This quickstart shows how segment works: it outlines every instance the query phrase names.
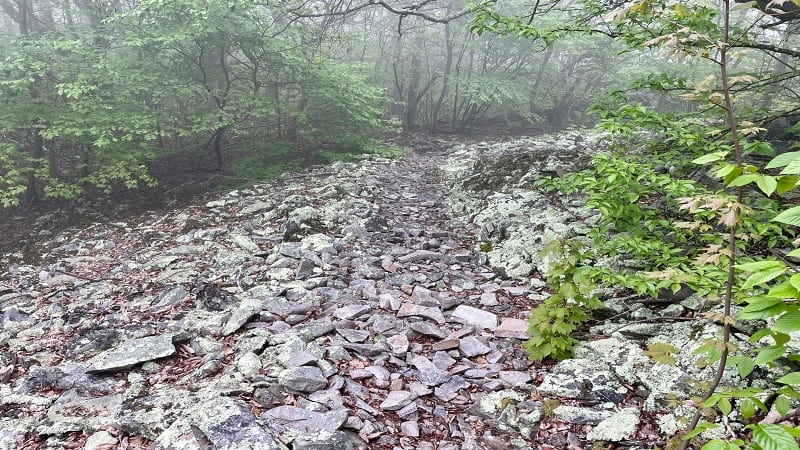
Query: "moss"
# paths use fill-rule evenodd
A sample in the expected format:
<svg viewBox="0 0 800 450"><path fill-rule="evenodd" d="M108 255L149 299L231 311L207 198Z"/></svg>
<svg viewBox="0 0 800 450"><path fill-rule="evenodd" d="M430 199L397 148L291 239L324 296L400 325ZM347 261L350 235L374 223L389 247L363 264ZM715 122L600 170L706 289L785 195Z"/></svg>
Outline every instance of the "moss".
<svg viewBox="0 0 800 450"><path fill-rule="evenodd" d="M505 410L506 408L512 404L514 404L516 400L510 397L506 397L502 399L498 411L501 415Z"/></svg>
<svg viewBox="0 0 800 450"><path fill-rule="evenodd" d="M545 399L542 403L541 412L541 416L546 419L549 418L553 418L555 409L561 406L561 402L556 399Z"/></svg>

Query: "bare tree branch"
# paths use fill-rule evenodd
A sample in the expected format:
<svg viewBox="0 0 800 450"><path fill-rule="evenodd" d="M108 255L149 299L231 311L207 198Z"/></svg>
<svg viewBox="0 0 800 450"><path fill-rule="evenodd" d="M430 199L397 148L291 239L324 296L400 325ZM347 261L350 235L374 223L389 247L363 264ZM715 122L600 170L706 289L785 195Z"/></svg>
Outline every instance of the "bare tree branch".
<svg viewBox="0 0 800 450"><path fill-rule="evenodd" d="M420 10L425 6L434 2L436 0L424 0L418 3L408 5L399 7L393 6L382 0L368 0L364 3L361 3L344 9L312 13L304 13L293 11L296 16L302 18L315 18L335 16L345 16L351 14L368 7L379 6L394 14L404 17L409 16L419 17L429 22L442 24L447 23L472 13L472 9L466 8L456 13L442 17Z"/></svg>
<svg viewBox="0 0 800 450"><path fill-rule="evenodd" d="M796 58L800 58L800 51L787 48L779 47L771 44L755 43L739 43L733 47L740 48L749 48L763 50L769 52L777 53L786 55L791 56Z"/></svg>

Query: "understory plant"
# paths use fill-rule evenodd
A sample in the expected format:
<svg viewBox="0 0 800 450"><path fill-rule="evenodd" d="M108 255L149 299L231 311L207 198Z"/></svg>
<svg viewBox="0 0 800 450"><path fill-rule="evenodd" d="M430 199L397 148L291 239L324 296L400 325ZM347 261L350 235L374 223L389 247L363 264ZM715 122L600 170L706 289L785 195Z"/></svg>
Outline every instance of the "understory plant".
<svg viewBox="0 0 800 450"><path fill-rule="evenodd" d="M691 399L696 411L673 448L687 449L703 433L732 419L745 425L740 429L724 427L720 437L702 442L702 450L797 450L800 428L791 419L800 396L800 358L791 340L800 330L800 267L792 261L800 256L795 230L800 224L800 206L784 207L785 199L800 183L800 151L783 152L765 163L759 158L775 153L769 143L757 137L766 130L739 116L736 101L763 80L746 73L731 74L733 45L749 38L748 32L763 15L735 28L731 21L731 2L723 0L719 11L677 2L640 2L616 12L612 26L625 27L624 35L634 47L664 49L671 55L710 61L717 72L697 82L682 97L708 112L704 120L668 117L641 105L598 106L602 128L616 135L652 142L643 151L625 146L626 140L616 140L612 153L597 156L591 169L558 179L539 181L538 187L583 195L588 206L602 214L590 249L559 243L554 250L563 259L547 275L555 294L531 313L529 351L533 359L569 357L573 341L569 337L599 304L592 296L593 289L604 286L627 287L637 293L658 297L686 286L707 301L702 317L719 325L719 336L705 341L696 352L699 359L715 367L713 379L694 381L707 387L701 396ZM738 376L742 385L722 385L726 371ZM732 331L753 330L744 343L732 339ZM632 260L626 268L603 263L608 258ZM671 358L655 358L658 363L672 363ZM768 379L754 380L755 373ZM556 317L548 309L560 311Z"/></svg>

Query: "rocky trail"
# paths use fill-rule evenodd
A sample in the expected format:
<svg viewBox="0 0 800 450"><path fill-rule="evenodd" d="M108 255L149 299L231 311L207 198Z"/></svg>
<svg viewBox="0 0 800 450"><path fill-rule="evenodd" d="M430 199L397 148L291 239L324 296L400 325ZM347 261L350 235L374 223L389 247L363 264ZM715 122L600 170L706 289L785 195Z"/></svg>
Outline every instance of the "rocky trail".
<svg viewBox="0 0 800 450"><path fill-rule="evenodd" d="M591 217L573 200L556 201L525 186L542 173L556 173L587 159L580 134L505 142L468 144L427 140L412 143L413 154L399 160L372 160L313 169L272 183L227 193L208 203L127 222L105 223L58 234L38 265L11 264L0 279L0 448L307 449L513 449L650 448L676 429L676 408L659 403L685 381L685 367L655 366L642 352L642 336L654 336L639 320L633 343L626 341L619 323L601 324L575 357L554 367L530 362L523 349L528 311L548 293L538 274L546 263L534 255L550 238L584 234L591 225ZM660 311L638 312L658 326ZM485 241L495 242L494 249L480 248Z"/></svg>

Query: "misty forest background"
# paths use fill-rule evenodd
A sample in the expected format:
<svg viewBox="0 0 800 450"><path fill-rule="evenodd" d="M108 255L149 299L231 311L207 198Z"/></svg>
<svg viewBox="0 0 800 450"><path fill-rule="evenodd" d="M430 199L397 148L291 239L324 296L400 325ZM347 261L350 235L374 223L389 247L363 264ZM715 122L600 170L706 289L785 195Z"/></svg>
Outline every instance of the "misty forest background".
<svg viewBox="0 0 800 450"><path fill-rule="evenodd" d="M283 1L279 2L160 0L131 1L49 0L2 0L0 60L0 203L3 207L29 206L48 198L74 198L157 184L159 179L180 170L201 171L205 177L219 169L232 184L268 178L309 163L352 158L354 154L394 152L371 141L376 132L418 131L498 133L510 128L522 133L594 123L601 117L624 114L618 107L636 105L659 113L715 116L720 113L680 97L715 72L714 62L665 54L643 41L665 31L614 20L619 11L647 13L649 2L631 3L609 1L464 3L457 1L390 2L370 1ZM780 140L793 123L798 104L795 38L790 13L766 18L773 26L750 27L731 68L753 76L753 82L739 87L738 102L751 120L775 129ZM713 3L692 2L697 20L716 21ZM738 14L743 21L761 12L746 7Z"/></svg>
<svg viewBox="0 0 800 450"><path fill-rule="evenodd" d="M582 194L586 206L600 213L587 244L574 240L554 241L551 251L562 256L546 275L553 294L531 311L527 350L533 360L568 358L576 341L574 335L600 307L597 287L619 286L654 299L688 290L712 305L702 316L721 325L721 339L709 340L698 350L717 373L687 429L689 438L712 426L697 421L714 406L726 419L736 405L753 445L735 437L711 440L702 449L799 449L800 426L758 423L773 407L783 418L800 398L800 357L787 343L800 332L800 195L800 152L796 148L800 102L798 32L800 6L792 1L554 0L491 1L281 0L276 2L171 0L0 0L0 206L15 211L35 205L60 208L64 201L157 190L188 173L195 178L220 180L218 187L231 187L272 178L310 164L355 159L365 154L392 156L401 151L386 144L388 135L419 136L440 133L498 137L557 131L573 125L597 126L614 139L586 170L533 182L531 188ZM773 382L781 387L765 400L762 389L718 388L727 367L745 381L758 366L787 369ZM730 339L738 320L757 324L749 342L759 347L745 351ZM678 349L663 344L647 348L659 363L673 363ZM635 267L612 267L594 262L617 260L636 261Z"/></svg>

